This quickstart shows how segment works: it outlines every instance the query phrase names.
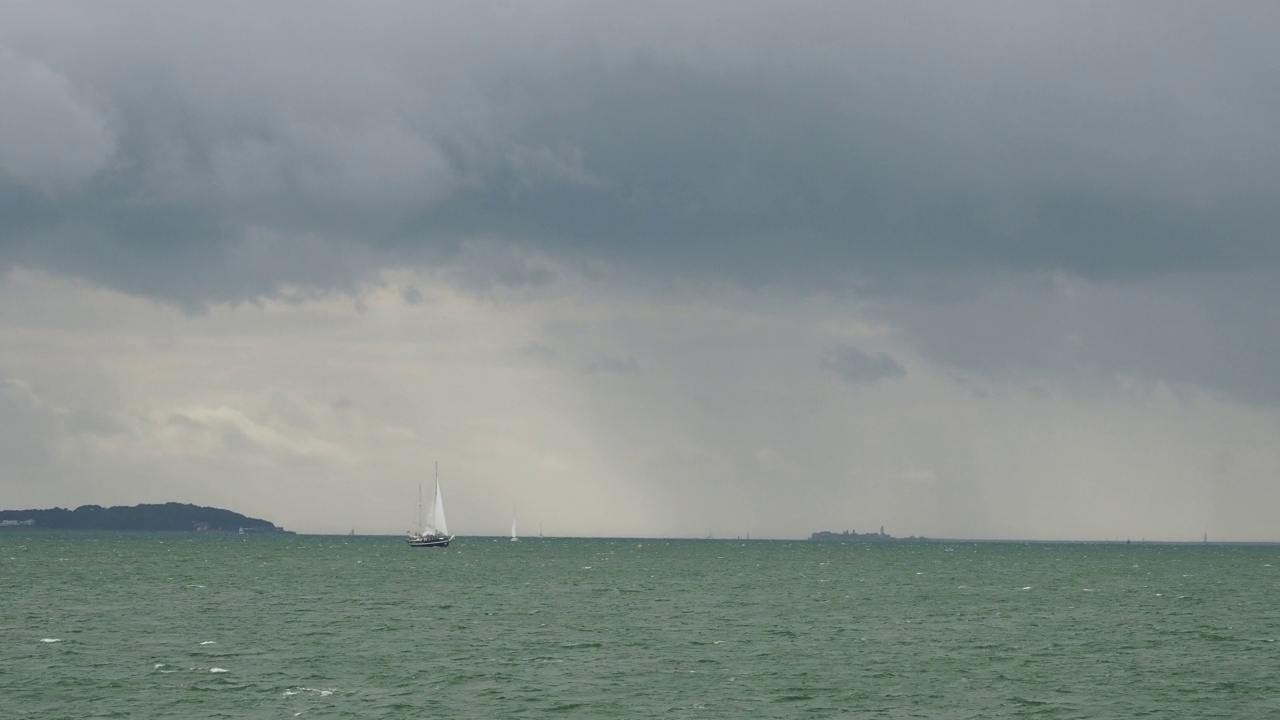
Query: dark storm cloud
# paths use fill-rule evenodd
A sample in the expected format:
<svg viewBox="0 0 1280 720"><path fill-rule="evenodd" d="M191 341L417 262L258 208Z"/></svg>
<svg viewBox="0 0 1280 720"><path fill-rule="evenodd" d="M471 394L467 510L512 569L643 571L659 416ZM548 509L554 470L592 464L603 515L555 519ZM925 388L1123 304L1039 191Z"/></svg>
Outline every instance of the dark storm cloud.
<svg viewBox="0 0 1280 720"><path fill-rule="evenodd" d="M1274 372L1274 359L1280 352L1280 292L1274 273L1263 271L1221 277L1208 274L1201 277L1175 276L1134 285L1094 285L1072 279L1034 279L994 283L954 296L946 303L904 297L881 304L881 316L906 329L914 345L927 359L1001 383L1034 383L1049 376L1087 394L1114 393L1113 380L1120 376L1138 384L1159 380L1173 385L1209 388L1246 404L1280 406L1280 375Z"/></svg>
<svg viewBox="0 0 1280 720"><path fill-rule="evenodd" d="M882 380L902 377L906 375L905 369L890 356L884 353L869 354L852 345L831 349L822 360L822 366L835 372L848 383L855 385L872 384Z"/></svg>
<svg viewBox="0 0 1280 720"><path fill-rule="evenodd" d="M380 10L371 17L341 4L314 19L244 4L200 13L169 10L131 25L89 5L71 7L101 23L77 49L7 37L11 55L55 80L29 93L49 106L8 143L3 204L27 209L5 217L5 259L69 270L142 293L218 297L268 292L273 280L333 283L354 264L422 260L422 248L450 250L461 238L486 237L691 273L718 272L749 280L884 274L992 266L1061 269L1091 277L1132 276L1177 269L1276 261L1270 230L1277 222L1277 55L1256 28L1278 12L1263 4L1216 12L1204 6L982 5L965 9L802 6L781 24L776 13L738 9L741 28L725 33L735 61L703 62L645 25L628 54L608 53L609 21L628 22L621 9L587 4L511 10L532 26L519 33L520 18L484 11ZM373 248L328 258L339 269L299 266L295 252L267 259L255 278L234 257L252 230ZM69 157L50 135L80 140L58 178L42 178L12 147L43 137L48 159ZM481 27L497 26L441 68L450 26ZM537 29L558 22L572 27L538 47ZM31 187L64 188L34 199ZM131 35L164 31L167 41ZM114 136L90 141L104 127Z"/></svg>
<svg viewBox="0 0 1280 720"><path fill-rule="evenodd" d="M21 263L192 306L271 294L283 283L325 288L350 286L383 266L451 261L470 240L509 245L577 263L601 260L656 274L932 299L932 312L897 310L940 362L989 368L1034 347L997 327L978 351L957 324L930 336L965 279L1062 273L1110 287L1204 274L1275 273L1280 252L1273 230L1280 225L1280 59L1272 35L1280 10L1270 3L850 4L602 4L313 6L227 4L198 8L171 5L36 5L5 11L0 103L0 268ZM549 271L495 253L493 267L471 272L470 284L549 283ZM1119 331L1095 357L1104 374L1147 359L1130 335ZM1226 341L1251 352L1244 320L1232 317L1216 328ZM1211 286L1205 303L1226 310L1231 290ZM1159 358L1169 376L1213 377L1202 365L1181 371ZM1052 371L1055 361L1027 357L1032 369ZM1161 322L1161 309L1134 322ZM982 336L985 319L967 318Z"/></svg>

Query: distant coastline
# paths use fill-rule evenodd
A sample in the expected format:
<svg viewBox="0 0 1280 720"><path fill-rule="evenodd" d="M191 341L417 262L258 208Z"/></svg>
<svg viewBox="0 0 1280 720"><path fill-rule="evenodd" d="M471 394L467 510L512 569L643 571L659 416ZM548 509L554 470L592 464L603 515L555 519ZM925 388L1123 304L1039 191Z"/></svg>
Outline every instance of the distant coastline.
<svg viewBox="0 0 1280 720"><path fill-rule="evenodd" d="M263 533L294 534L266 520L250 517L225 509L170 502L162 504L145 504L107 507L87 505L71 510L56 507L51 509L0 510L0 530L83 530L171 532Z"/></svg>
<svg viewBox="0 0 1280 720"><path fill-rule="evenodd" d="M809 541L834 543L891 542L911 542L969 544L1007 544L1074 545L1193 546L1280 546L1280 541L1268 540L1211 540L1207 538L1179 540L1156 540L1144 539L1136 541L1129 539L1042 539L937 537L911 536L903 538L890 536L881 528L880 533L859 533L849 530L840 532L820 531L811 534Z"/></svg>
<svg viewBox="0 0 1280 720"><path fill-rule="evenodd" d="M882 525L878 533L861 533L851 530L846 530L841 532L825 531L819 531L811 534L810 541L819 542L885 542L909 540L922 540L926 538L918 538L913 536L908 538L896 538L886 533Z"/></svg>

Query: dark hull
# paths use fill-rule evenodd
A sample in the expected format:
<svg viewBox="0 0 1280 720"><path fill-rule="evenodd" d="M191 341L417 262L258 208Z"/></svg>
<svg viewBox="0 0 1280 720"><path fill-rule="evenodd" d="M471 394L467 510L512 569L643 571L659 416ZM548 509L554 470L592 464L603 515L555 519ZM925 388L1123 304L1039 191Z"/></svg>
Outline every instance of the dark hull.
<svg viewBox="0 0 1280 720"><path fill-rule="evenodd" d="M410 547L448 547L452 538L407 538L406 541Z"/></svg>

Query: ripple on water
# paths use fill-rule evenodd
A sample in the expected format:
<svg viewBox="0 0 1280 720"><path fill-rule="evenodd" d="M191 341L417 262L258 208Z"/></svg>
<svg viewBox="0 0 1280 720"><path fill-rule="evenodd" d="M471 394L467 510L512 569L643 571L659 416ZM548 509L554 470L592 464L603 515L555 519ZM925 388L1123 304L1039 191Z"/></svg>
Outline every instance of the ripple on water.
<svg viewBox="0 0 1280 720"><path fill-rule="evenodd" d="M157 544L129 536L106 536L74 553L43 537L31 541L21 564L7 565L5 611L18 628L46 628L50 637L0 643L0 697L13 717L73 717L99 714L96 703L133 717L177 717L194 707L202 717L262 716L264 698L280 717L745 717L1129 717L1159 707L1170 717L1280 717L1271 689L1280 684L1280 668L1258 660L1280 635L1280 617L1270 611L1279 549L1173 551L1160 547L972 545L828 546L800 543L646 542L642 551L625 542L575 540L522 543L519 553L500 543L458 543L458 552L424 557L403 551L396 539L257 538L230 543L207 537ZM175 597L174 589L195 581L207 587Z"/></svg>

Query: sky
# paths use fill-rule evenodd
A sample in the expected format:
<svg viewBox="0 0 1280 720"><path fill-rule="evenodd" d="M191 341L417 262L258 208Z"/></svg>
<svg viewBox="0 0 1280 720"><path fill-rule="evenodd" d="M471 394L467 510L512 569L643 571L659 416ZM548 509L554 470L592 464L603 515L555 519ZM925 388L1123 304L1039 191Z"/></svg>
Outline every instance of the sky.
<svg viewBox="0 0 1280 720"><path fill-rule="evenodd" d="M431 486L437 462L451 531L461 535L520 533L567 536L804 538L816 530L886 531L898 537L1280 541L1280 237L1280 5L1263 2L727 2L349 3L331 2L107 3L44 1L0 4L0 509L179 501L227 508L304 533L400 533L416 525L418 485Z"/></svg>

